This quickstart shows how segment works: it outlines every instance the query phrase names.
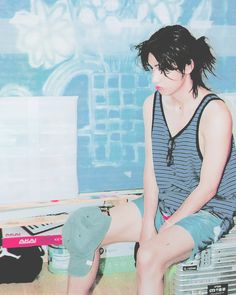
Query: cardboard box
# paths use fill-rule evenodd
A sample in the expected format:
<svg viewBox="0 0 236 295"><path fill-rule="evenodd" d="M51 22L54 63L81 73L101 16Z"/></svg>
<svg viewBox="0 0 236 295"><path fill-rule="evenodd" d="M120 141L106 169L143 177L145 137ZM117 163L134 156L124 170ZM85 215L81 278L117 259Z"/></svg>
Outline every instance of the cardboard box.
<svg viewBox="0 0 236 295"><path fill-rule="evenodd" d="M99 269L98 273L101 274L109 274L127 272L134 272L135 270L134 251L134 247L135 243L133 242L125 242L121 243L117 243L102 247L100 252L101 254Z"/></svg>

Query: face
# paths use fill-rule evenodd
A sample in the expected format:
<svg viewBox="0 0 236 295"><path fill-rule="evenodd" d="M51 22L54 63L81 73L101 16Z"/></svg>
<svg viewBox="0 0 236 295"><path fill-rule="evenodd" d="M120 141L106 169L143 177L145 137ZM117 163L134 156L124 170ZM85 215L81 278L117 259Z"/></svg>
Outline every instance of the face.
<svg viewBox="0 0 236 295"><path fill-rule="evenodd" d="M158 63L156 59L152 53L149 53L148 58L148 62L152 70L152 80L155 85L156 90L157 90L163 95L171 95L180 90L184 83L186 75L177 70L170 70L165 73L160 71Z"/></svg>

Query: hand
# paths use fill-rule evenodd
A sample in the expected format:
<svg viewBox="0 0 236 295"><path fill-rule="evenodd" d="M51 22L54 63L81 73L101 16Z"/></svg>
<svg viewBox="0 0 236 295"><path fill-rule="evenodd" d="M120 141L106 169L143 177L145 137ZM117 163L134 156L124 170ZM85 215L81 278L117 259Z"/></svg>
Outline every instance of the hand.
<svg viewBox="0 0 236 295"><path fill-rule="evenodd" d="M152 239L153 237L157 235L157 232L154 226L154 225L150 226L143 226L142 229L139 242L140 244L143 243L148 240Z"/></svg>

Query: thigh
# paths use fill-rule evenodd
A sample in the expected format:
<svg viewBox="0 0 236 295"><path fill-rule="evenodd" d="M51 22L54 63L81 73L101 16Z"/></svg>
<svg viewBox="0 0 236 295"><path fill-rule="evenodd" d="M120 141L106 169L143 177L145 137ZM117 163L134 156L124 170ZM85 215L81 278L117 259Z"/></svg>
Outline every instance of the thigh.
<svg viewBox="0 0 236 295"><path fill-rule="evenodd" d="M222 236L223 232L222 225L223 221L219 218L204 210L200 210L200 211L194 214L190 215L176 223L178 225L185 229L192 237L194 241L194 247L190 258L193 259L195 255L199 252L203 250L209 245L215 242Z"/></svg>
<svg viewBox="0 0 236 295"><path fill-rule="evenodd" d="M144 253L148 250L151 254L152 258L151 258L153 262L159 264L159 263L163 265L167 268L171 265L178 262L183 261L187 259L191 256L192 250L194 247L194 241L191 235L185 229L178 225L174 225L170 227L159 233L152 239L147 241L141 245L140 249L142 254L142 249L143 247Z"/></svg>
<svg viewBox="0 0 236 295"><path fill-rule="evenodd" d="M160 271L161 270L165 272L168 267L175 263L186 260L191 256L192 250L194 246L194 242L190 234L186 230L176 224L170 227L159 233L153 238L141 244L138 253L138 265L143 262L149 265L150 270Z"/></svg>
<svg viewBox="0 0 236 295"><path fill-rule="evenodd" d="M199 212L188 216L178 222L174 225L161 232L154 238L153 243L150 240L150 245L146 245L149 247L158 255L156 256L164 259L167 266L188 259L188 258L193 259L196 254L206 248L210 244L216 242L221 236L222 231L221 228L222 220L219 218L214 216L208 212L201 210Z"/></svg>
<svg viewBox="0 0 236 295"><path fill-rule="evenodd" d="M111 222L110 227L102 243L102 245L110 244L111 243L131 241L135 242L139 240L140 235L142 226L142 217L136 205L132 201L122 205L118 205L110 209Z"/></svg>

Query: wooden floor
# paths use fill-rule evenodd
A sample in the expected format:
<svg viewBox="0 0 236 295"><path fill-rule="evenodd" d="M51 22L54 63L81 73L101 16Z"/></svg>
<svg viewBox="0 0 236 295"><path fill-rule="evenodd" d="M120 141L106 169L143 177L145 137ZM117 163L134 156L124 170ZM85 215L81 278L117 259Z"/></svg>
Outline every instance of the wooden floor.
<svg viewBox="0 0 236 295"><path fill-rule="evenodd" d="M47 265L48 264L44 263L43 269L40 273L39 278L32 283L22 284L0 284L0 294L3 295L66 295L66 289L67 279L66 275L58 274L54 274L50 273L47 269ZM121 273L119 274L105 275L99 279L98 277L97 283L93 292L93 295L135 295L135 273Z"/></svg>

